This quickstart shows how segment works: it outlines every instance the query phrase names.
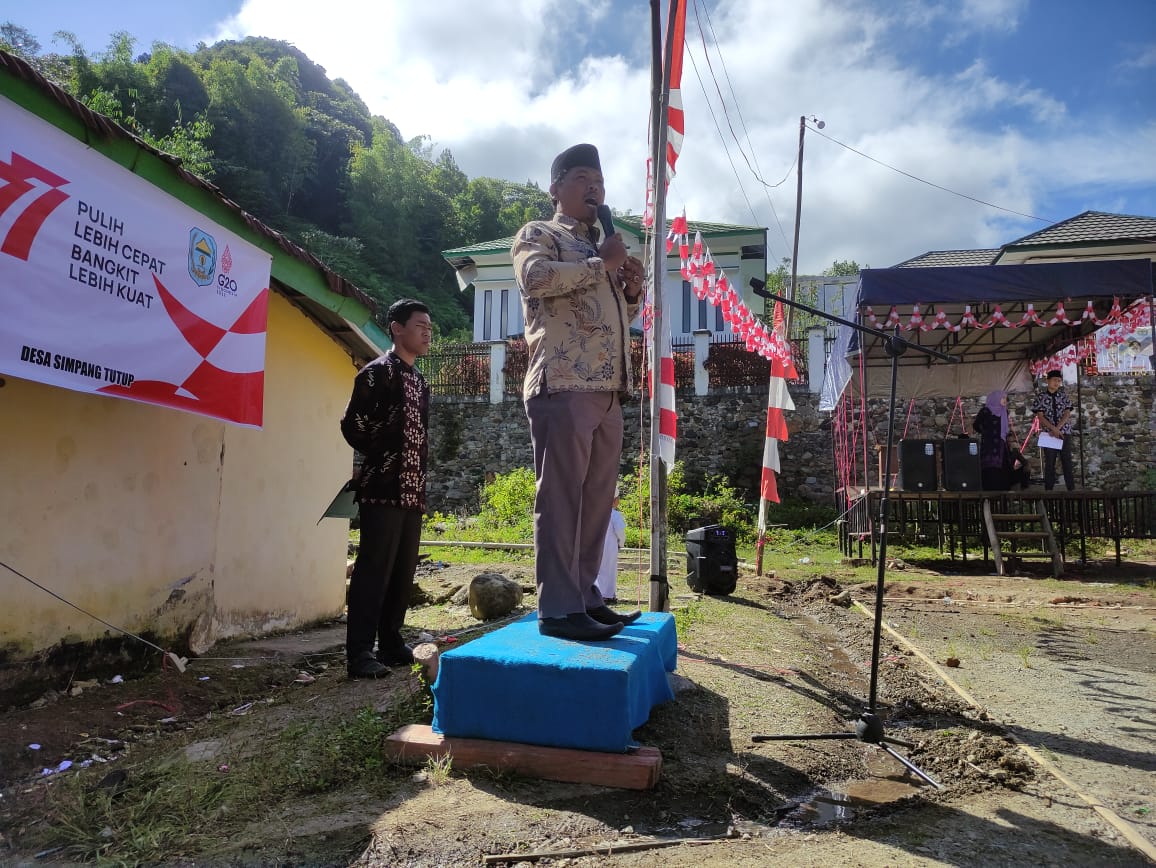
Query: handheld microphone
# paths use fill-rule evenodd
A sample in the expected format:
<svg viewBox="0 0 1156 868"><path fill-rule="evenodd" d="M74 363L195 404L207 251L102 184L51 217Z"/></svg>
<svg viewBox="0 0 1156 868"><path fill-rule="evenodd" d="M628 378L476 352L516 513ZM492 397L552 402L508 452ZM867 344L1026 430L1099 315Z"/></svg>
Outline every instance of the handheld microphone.
<svg viewBox="0 0 1156 868"><path fill-rule="evenodd" d="M602 204L597 207L597 214L603 230L604 237L608 238L615 234L616 232L613 222L612 213L609 206Z"/></svg>

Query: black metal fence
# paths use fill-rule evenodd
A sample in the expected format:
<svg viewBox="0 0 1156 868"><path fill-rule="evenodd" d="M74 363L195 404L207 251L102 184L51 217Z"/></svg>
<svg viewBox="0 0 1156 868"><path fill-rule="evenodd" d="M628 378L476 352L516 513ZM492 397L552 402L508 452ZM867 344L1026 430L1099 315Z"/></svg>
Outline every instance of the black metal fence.
<svg viewBox="0 0 1156 868"><path fill-rule="evenodd" d="M433 395L446 397L481 398L489 395L491 355L490 344L456 344L443 343L435 346L428 355L418 360L418 367L429 382ZM704 365L708 373L710 390L759 387L767 384L770 372L770 362L747 350L740 338L728 336L711 342ZM528 365L528 352L524 337L514 337L506 341L503 394L507 400L520 399ZM689 393L694 391L696 354L693 340L682 339L672 342L672 354L674 359L676 392ZM807 382L807 343L805 338L791 340L792 353L800 384ZM635 336L631 344L632 361L636 372L642 372L646 347L643 338Z"/></svg>
<svg viewBox="0 0 1156 868"><path fill-rule="evenodd" d="M491 350L487 344L439 344L426 356L419 359L417 366L429 384L433 395L457 397L477 397L489 395Z"/></svg>

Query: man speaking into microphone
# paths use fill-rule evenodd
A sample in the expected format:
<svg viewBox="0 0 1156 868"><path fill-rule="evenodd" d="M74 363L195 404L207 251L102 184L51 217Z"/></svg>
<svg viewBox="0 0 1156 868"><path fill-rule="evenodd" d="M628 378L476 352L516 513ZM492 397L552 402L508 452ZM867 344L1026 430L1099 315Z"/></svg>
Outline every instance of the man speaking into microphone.
<svg viewBox="0 0 1156 868"><path fill-rule="evenodd" d="M581 642L609 639L640 614L618 614L607 607L595 584L619 469L623 432L620 396L633 390L628 326L638 312L643 289L644 265L628 251L609 218L598 151L592 144L578 144L562 152L552 162L549 191L556 210L550 221L532 221L520 229L512 248L514 271L521 295L529 357L523 393L534 458L536 485L534 513L535 565L540 633ZM596 226L602 208L604 232Z"/></svg>

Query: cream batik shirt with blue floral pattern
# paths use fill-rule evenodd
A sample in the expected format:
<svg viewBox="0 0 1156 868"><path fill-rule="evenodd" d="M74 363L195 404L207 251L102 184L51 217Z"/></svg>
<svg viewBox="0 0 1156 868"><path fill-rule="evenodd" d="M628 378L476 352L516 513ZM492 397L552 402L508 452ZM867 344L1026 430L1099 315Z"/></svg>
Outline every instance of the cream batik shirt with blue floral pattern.
<svg viewBox="0 0 1156 868"><path fill-rule="evenodd" d="M525 400L544 392L577 391L634 391L629 348L629 326L640 306L626 302L617 276L609 275L597 251L598 229L557 213L550 221L531 221L520 230L512 247L515 277L520 288L529 358L523 393Z"/></svg>

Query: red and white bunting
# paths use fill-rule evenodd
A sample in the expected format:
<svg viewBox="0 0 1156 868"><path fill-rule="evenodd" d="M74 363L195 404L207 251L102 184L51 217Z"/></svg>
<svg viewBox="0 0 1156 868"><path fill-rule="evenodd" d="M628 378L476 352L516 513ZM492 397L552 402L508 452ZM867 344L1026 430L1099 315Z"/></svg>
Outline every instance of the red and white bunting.
<svg viewBox="0 0 1156 868"><path fill-rule="evenodd" d="M1099 326L1125 321L1140 315L1121 310L1119 298L1115 298L1109 313L1104 318L1096 317L1092 300L1088 301L1081 315L1073 319L1067 316L1063 301L1059 301L1052 316L1045 319L1036 311L1033 303L1028 303L1024 312L1018 320L1008 317L999 304L995 304L992 312L986 320L981 320L976 317L970 304L966 305L963 313L957 323L951 323L945 311L938 309L934 316L924 313L922 304L913 304L911 313L905 323L897 307L892 306L886 316L881 319L869 305L864 311L864 319L870 327L891 330L897 327L902 331L914 331L925 332L941 329L950 332L957 332L965 328L988 329L995 327L1018 328L1030 326L1053 326L1060 324L1075 326L1087 321Z"/></svg>
<svg viewBox="0 0 1156 868"><path fill-rule="evenodd" d="M666 250L669 255L677 246L681 262L680 271L682 279L690 283L695 297L721 308L724 321L731 325L733 332L742 339L747 350L773 362L778 359L783 366L788 379L797 379L798 375L793 364L789 342L783 336L780 328L772 332L748 307L729 281L724 270L716 263L700 232L696 232L693 244L689 241L689 228L685 215L673 219L666 240Z"/></svg>

